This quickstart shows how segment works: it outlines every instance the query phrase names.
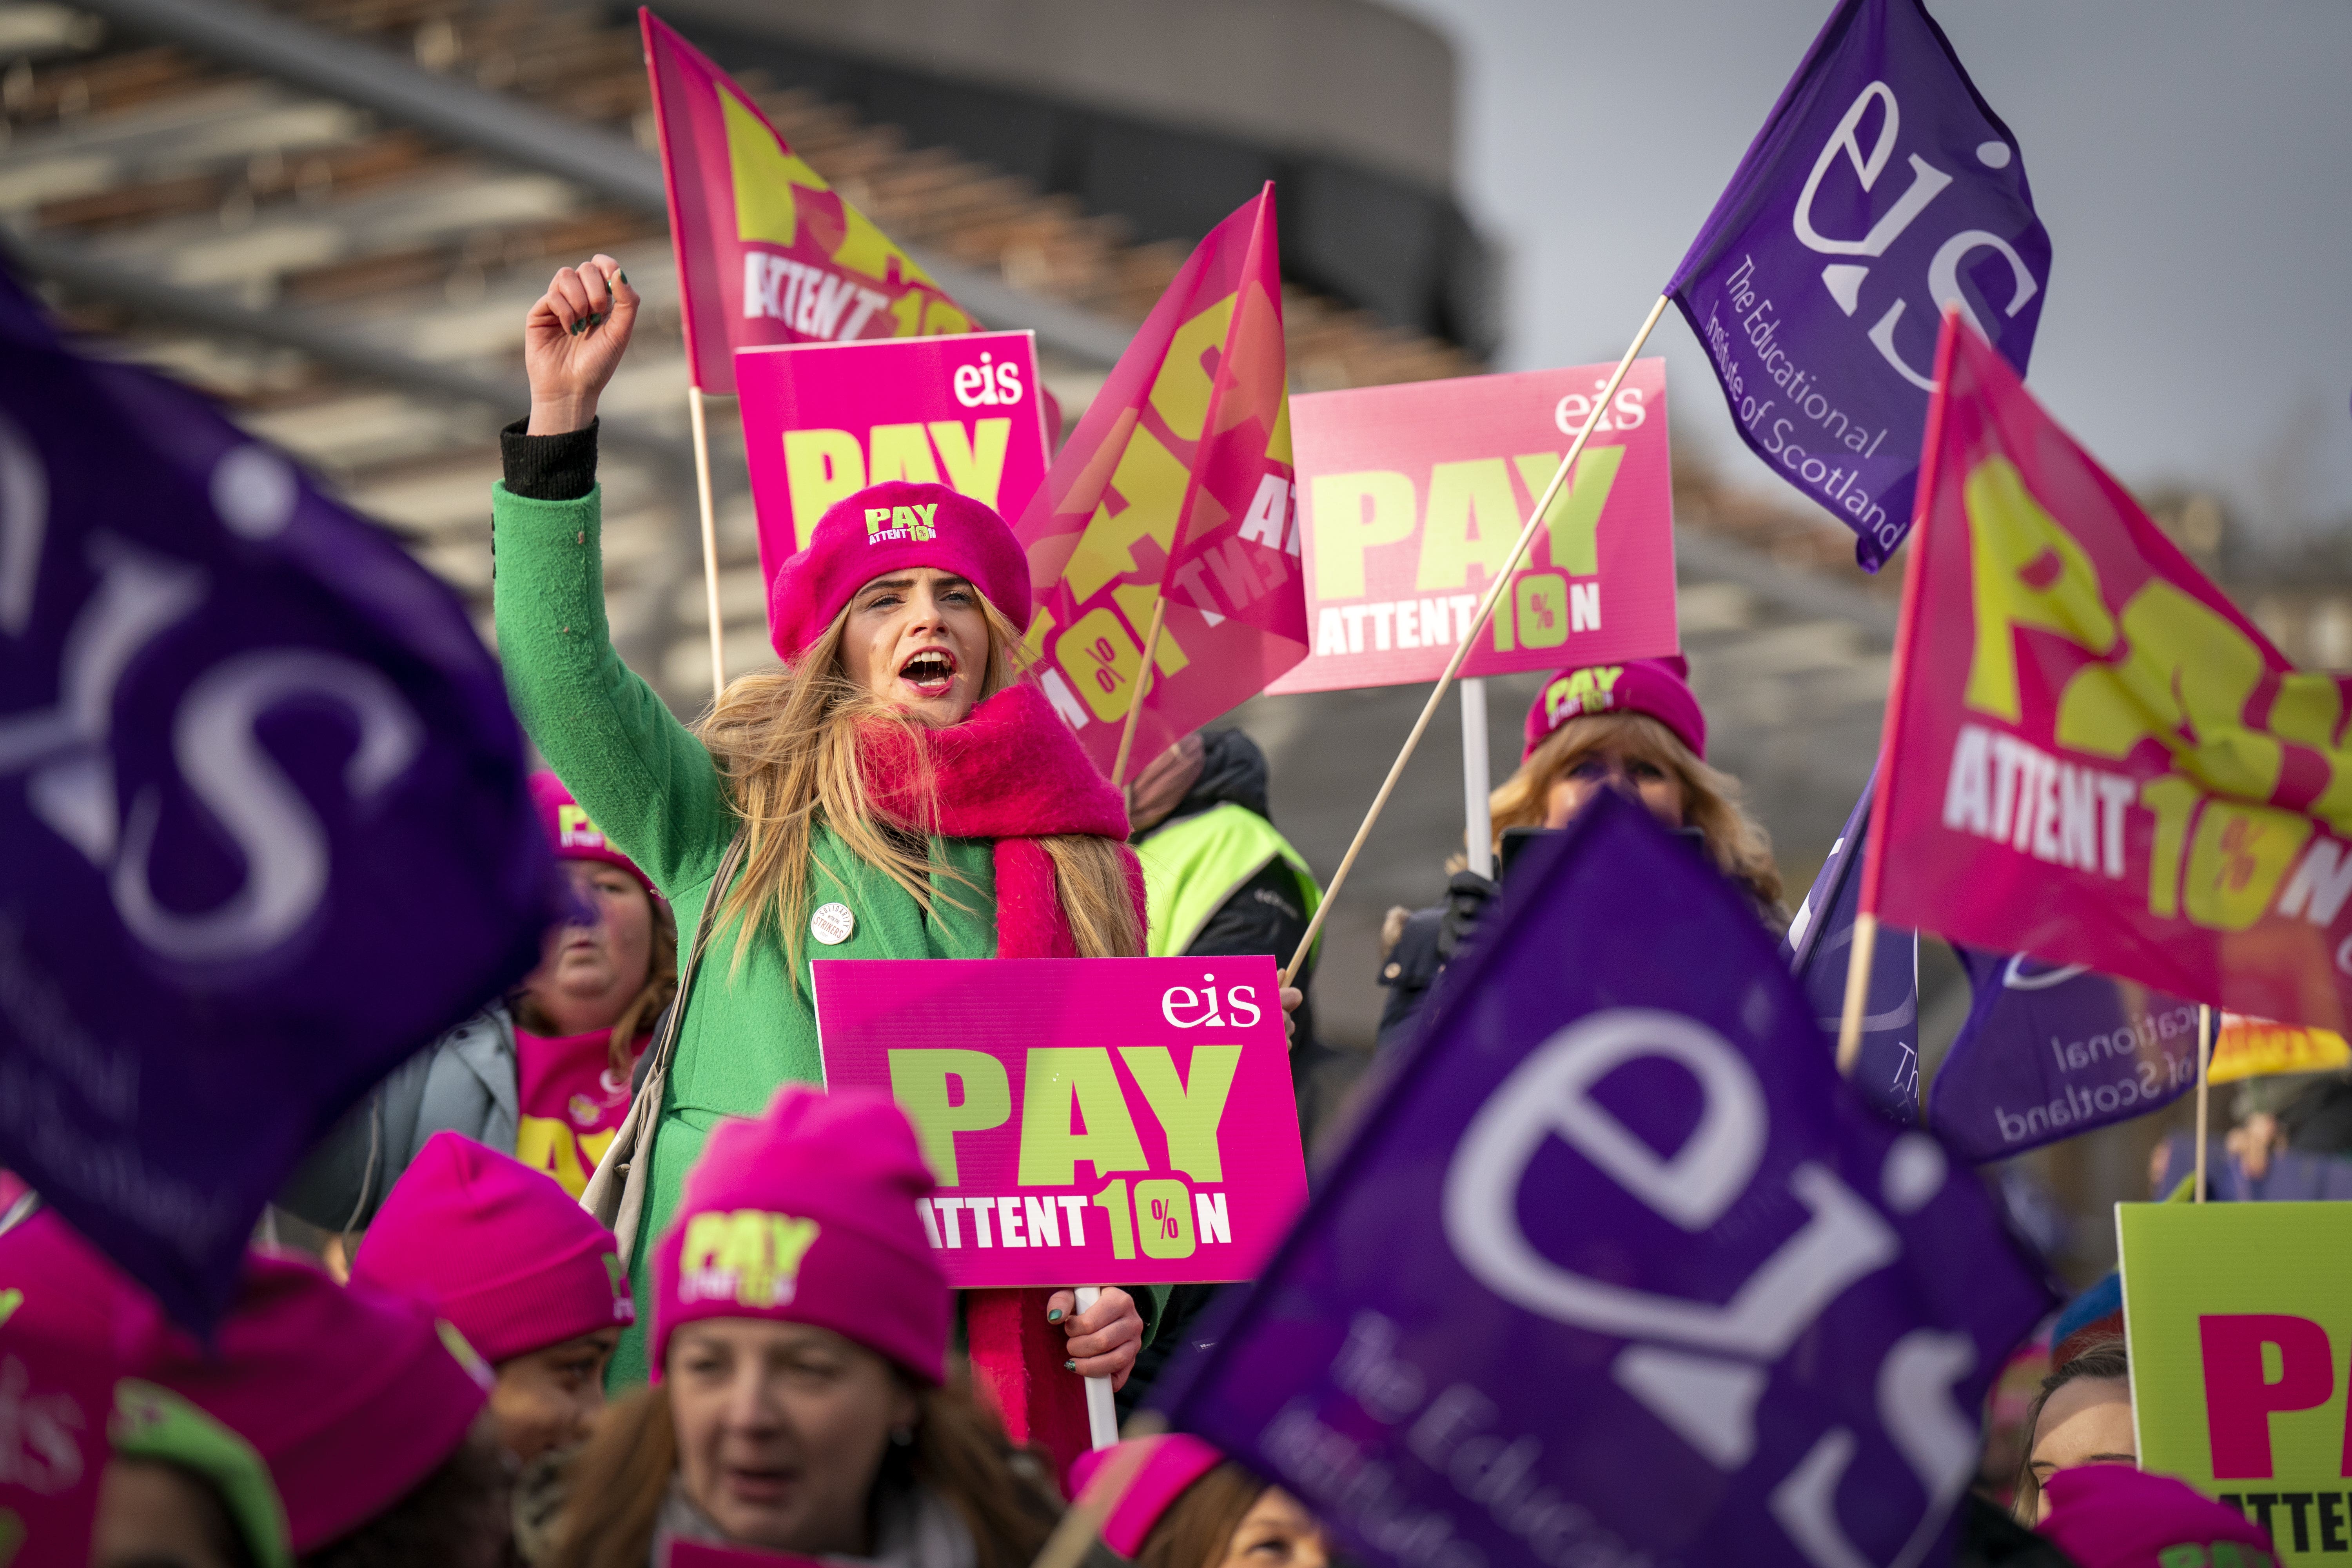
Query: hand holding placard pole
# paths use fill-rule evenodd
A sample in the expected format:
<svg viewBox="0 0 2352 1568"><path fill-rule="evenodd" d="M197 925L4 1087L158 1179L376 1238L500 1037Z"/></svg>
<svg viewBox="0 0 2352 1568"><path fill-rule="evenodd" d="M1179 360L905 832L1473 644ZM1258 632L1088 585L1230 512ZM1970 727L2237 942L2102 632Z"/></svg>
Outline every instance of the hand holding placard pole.
<svg viewBox="0 0 2352 1568"><path fill-rule="evenodd" d="M1108 1376L1088 1376L1085 1381L1091 1447L1097 1450L1116 1445L1118 1436L1114 1392ZM1100 1297L1100 1287L1077 1287L1075 1291L1076 1309L1080 1315L1092 1309Z"/></svg>
<svg viewBox="0 0 2352 1568"><path fill-rule="evenodd" d="M1668 306L1670 296L1660 296L1594 402L1592 413L1575 437L1517 537L1509 554L1490 580L1469 626L1465 629L1382 784L1280 978L1283 987L1291 987L1360 853L1444 697L1492 616L1558 495L1631 369L1636 356Z"/></svg>

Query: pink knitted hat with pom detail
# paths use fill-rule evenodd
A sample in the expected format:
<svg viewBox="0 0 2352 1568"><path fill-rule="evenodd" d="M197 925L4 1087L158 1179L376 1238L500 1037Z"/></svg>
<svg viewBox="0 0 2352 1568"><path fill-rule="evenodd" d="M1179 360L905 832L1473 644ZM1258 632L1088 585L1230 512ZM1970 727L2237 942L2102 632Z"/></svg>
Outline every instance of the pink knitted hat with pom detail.
<svg viewBox="0 0 2352 1568"><path fill-rule="evenodd" d="M680 1325L711 1318L752 1318L813 1324L865 1345L930 1385L943 1384L953 1294L924 1234L916 1204L935 1187L906 1115L883 1094L846 1090L833 1094L788 1082L760 1118L721 1121L685 1178L678 1212L655 1257L651 1375L660 1381L670 1336Z"/></svg>
<svg viewBox="0 0 2352 1568"><path fill-rule="evenodd" d="M404 1293L432 1303L493 1364L591 1332L632 1323L635 1312L614 1237L548 1175L446 1129L430 1137L383 1201L359 1249L350 1274L354 1282Z"/></svg>
<svg viewBox="0 0 2352 1568"><path fill-rule="evenodd" d="M1688 663L1680 654L1665 658L1639 659L1563 669L1546 682L1528 710L1524 727L1523 763L1561 726L1577 717L1611 712L1638 712L1661 721L1699 759L1705 758L1706 729L1704 714L1687 681Z"/></svg>
<svg viewBox="0 0 2352 1568"><path fill-rule="evenodd" d="M267 1464L285 1506L292 1549L304 1554L345 1536L401 1500L457 1450L484 1405L494 1376L479 1356L425 1304L356 1282L343 1288L310 1263L259 1252L250 1255L241 1294L210 1349L175 1331L140 1375L184 1398L247 1442Z"/></svg>

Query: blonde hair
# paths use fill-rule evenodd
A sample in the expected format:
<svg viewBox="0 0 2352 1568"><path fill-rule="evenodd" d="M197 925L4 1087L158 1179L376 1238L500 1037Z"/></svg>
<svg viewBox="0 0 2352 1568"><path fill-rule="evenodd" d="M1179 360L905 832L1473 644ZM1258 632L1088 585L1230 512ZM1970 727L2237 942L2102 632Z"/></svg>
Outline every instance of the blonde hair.
<svg viewBox="0 0 2352 1568"><path fill-rule="evenodd" d="M798 988L807 911L815 895L808 879L817 825L829 827L854 856L883 873L932 918L940 898L960 910L967 907L937 886L971 882L938 858L919 820L908 820L883 805L863 767L860 731L880 724L898 727L917 766L913 798L928 804L936 792L919 720L857 687L841 662L848 611L845 607L797 662L739 678L726 688L697 730L723 777L747 837L742 870L721 907L720 919L737 926L736 964L771 919L782 937L792 984ZM1120 841L1087 833L1041 837L1037 841L1054 863L1057 898L1080 956L1140 956L1145 943ZM980 695L982 701L1026 677L1019 630L982 598L991 649Z"/></svg>
<svg viewBox="0 0 2352 1568"><path fill-rule="evenodd" d="M1498 851L1505 828L1545 826L1551 788L1590 753L1611 745L1626 756L1650 762L1676 780L1682 791L1684 821L1699 831L1711 858L1724 873L1739 882L1763 911L1783 921L1781 880L1772 857L1769 835L1745 810L1738 780L1706 764L1661 721L1642 712L1586 714L1570 720L1552 733L1490 797L1490 813Z"/></svg>

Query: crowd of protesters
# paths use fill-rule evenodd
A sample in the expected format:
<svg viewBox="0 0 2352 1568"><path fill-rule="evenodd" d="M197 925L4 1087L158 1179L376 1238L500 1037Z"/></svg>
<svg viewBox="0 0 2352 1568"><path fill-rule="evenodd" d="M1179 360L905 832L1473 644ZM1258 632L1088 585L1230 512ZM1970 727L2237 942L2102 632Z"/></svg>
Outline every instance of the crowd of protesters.
<svg viewBox="0 0 2352 1568"><path fill-rule="evenodd" d="M604 257L559 273L526 323L530 414L504 437L506 477L493 490L498 635L516 710L553 770L531 785L578 905L517 994L423 1050L310 1153L283 1205L327 1231L361 1233L344 1279L294 1256L257 1250L235 1310L208 1346L174 1329L54 1215L18 1205L0 1260L48 1284L27 1310L69 1312L119 1380L91 1560L98 1568L357 1568L411 1563L635 1568L687 1542L900 1568L1020 1568L1036 1557L1076 1489L1118 1473L1100 1548L1149 1568L1325 1568L1338 1550L1309 1511L1195 1437L1155 1435L1083 1458L1068 1473L1010 1437L971 1377L958 1306L917 1218L932 1182L907 1118L885 1099L820 1089L810 956L915 958L1290 952L1319 897L1307 865L1271 825L1265 756L1236 731L1188 739L1149 764L1124 796L1103 781L1021 668L1029 571L1010 528L989 509L938 486L881 485L835 505L776 577L770 613L781 665L735 680L697 727L681 725L610 645L600 584L595 404L627 344L639 302L616 265ZM2084 1565L2269 1562L2262 1531L2176 1481L2137 1473L2120 1317L2095 1289L2062 1320L2000 1510L1971 1501L1960 1560ZM1633 795L1738 885L1765 923L1786 923L1768 840L1706 754L1706 723L1679 659L1559 674L1528 712L1522 767L1494 794L1497 854L1516 830L1559 828L1600 788ZM1066 1342L1066 1374L1141 1385L1198 1323L1206 1292L1072 1280L1101 1290L1086 1311L1064 1290L1037 1303ZM1496 890L1460 870L1439 906L1397 918L1384 957L1384 1046L1409 1033ZM1286 992L1304 1114L1321 1051L1302 994ZM930 528L874 538L867 507L935 506Z"/></svg>

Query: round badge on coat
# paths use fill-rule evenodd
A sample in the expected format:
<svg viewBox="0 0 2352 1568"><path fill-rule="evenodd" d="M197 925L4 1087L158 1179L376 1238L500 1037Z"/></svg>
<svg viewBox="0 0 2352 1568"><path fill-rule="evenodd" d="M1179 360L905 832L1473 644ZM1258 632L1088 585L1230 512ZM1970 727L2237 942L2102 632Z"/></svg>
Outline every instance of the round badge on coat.
<svg viewBox="0 0 2352 1568"><path fill-rule="evenodd" d="M855 929L855 917L847 906L837 901L824 904L812 912L810 922L811 932L817 942L825 945L837 945L848 940Z"/></svg>

